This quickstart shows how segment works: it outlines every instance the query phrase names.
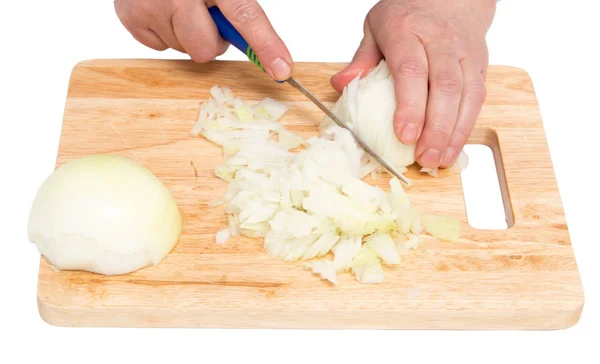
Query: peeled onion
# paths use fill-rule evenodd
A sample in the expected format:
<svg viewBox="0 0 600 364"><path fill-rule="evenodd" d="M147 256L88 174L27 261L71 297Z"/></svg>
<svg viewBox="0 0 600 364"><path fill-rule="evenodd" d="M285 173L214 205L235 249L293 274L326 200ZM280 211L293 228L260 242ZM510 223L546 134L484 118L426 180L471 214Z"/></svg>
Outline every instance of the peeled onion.
<svg viewBox="0 0 600 364"><path fill-rule="evenodd" d="M332 111L335 115L346 123L352 130L383 158L399 171L405 170L409 166L416 162L415 155L416 143L408 145L399 141L394 130L394 115L396 107L396 100L394 80L385 60L381 60L377 67L370 70L362 79L360 74L354 78L344 89L341 96L333 106ZM360 170L361 178L373 172L387 172L372 158L367 153L361 161ZM340 129L329 117L325 117L320 124L320 133L324 136L332 135ZM451 173L459 173L467 167L468 161L467 155L461 150L456 162L448 168ZM420 172L427 173L434 177L438 177L438 168L422 168Z"/></svg>
<svg viewBox="0 0 600 364"><path fill-rule="evenodd" d="M92 155L71 161L58 168L42 183L33 201L28 222L28 237L50 264L60 270L81 270L106 275L126 274L152 264L156 265L169 253L178 241L182 227L182 219L175 201L170 192L153 173L136 161L115 155Z"/></svg>
<svg viewBox="0 0 600 364"><path fill-rule="evenodd" d="M401 169L414 163L416 144L406 145L399 141L393 129L393 120L396 104L393 78L387 66L386 60L382 60L377 67L369 71L363 79L358 76L345 87L341 96L332 108L332 112L347 124L358 135L381 156L397 169ZM330 134L329 130L335 130L338 126L327 116L321 123L320 128L322 134Z"/></svg>

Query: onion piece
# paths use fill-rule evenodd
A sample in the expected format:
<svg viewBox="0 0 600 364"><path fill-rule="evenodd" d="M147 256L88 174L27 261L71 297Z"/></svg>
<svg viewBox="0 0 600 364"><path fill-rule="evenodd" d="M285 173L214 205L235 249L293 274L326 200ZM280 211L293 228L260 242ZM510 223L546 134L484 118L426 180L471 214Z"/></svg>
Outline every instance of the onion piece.
<svg viewBox="0 0 600 364"><path fill-rule="evenodd" d="M362 240L361 236L355 237L342 236L338 243L331 249L334 253L334 263L336 271L346 271L352 268L353 260L358 254L362 245Z"/></svg>
<svg viewBox="0 0 600 364"><path fill-rule="evenodd" d="M239 120L243 122L245 121L249 121L254 120L254 114L252 110L245 102L238 98L234 98L234 110Z"/></svg>
<svg viewBox="0 0 600 364"><path fill-rule="evenodd" d="M286 105L271 98L265 98L255 106L253 108L255 114L274 120L279 120L288 112L288 108Z"/></svg>
<svg viewBox="0 0 600 364"><path fill-rule="evenodd" d="M380 283L384 281L384 274L380 263L377 257L377 253L371 248L364 245L360 250L359 254L353 259L352 272L360 283Z"/></svg>
<svg viewBox="0 0 600 364"><path fill-rule="evenodd" d="M401 263L401 258L400 253L397 248L392 238L389 234L385 233L378 232L369 236L365 240L366 246L372 248L383 261L387 264L392 265L396 265Z"/></svg>
<svg viewBox="0 0 600 364"><path fill-rule="evenodd" d="M359 266L353 269L353 273L355 274L356 278L360 283L369 284L373 284L382 283L385 278L384 274L383 269L379 261L375 261L372 265Z"/></svg>
<svg viewBox="0 0 600 364"><path fill-rule="evenodd" d="M303 145L304 141L302 138L288 131L282 130L283 131L279 131L279 138L278 142L281 147L288 150L296 148L302 145Z"/></svg>
<svg viewBox="0 0 600 364"><path fill-rule="evenodd" d="M230 228L224 228L216 233L216 244L219 245L225 244L230 238L231 236L231 232Z"/></svg>
<svg viewBox="0 0 600 364"><path fill-rule="evenodd" d="M232 215L228 215L228 226L232 237L236 237L240 235L239 227L239 223L236 217Z"/></svg>
<svg viewBox="0 0 600 364"><path fill-rule="evenodd" d="M305 267L308 269L311 269L314 274L318 274L321 278L330 282L337 286L337 281L336 272L334 264L331 260L321 260L319 261L315 261L307 263Z"/></svg>
<svg viewBox="0 0 600 364"><path fill-rule="evenodd" d="M408 249L409 249L413 250L418 248L420 244L420 239L418 235L413 234L409 234L407 235L408 239L405 243L405 247Z"/></svg>
<svg viewBox="0 0 600 364"><path fill-rule="evenodd" d="M460 220L453 218L445 216L440 216L428 214L422 214L422 220L425 231L426 231L433 236L441 240L452 242L457 242L459 238L460 232Z"/></svg>
<svg viewBox="0 0 600 364"><path fill-rule="evenodd" d="M328 253L333 246L339 240L339 236L330 234L324 234L303 254L303 259L308 260L306 259L311 259L316 257L320 257Z"/></svg>
<svg viewBox="0 0 600 364"><path fill-rule="evenodd" d="M468 155L463 151L465 150L461 150L461 152L459 155L457 159L449 168L450 171L456 173L460 173L466 169L469 163L469 159Z"/></svg>
<svg viewBox="0 0 600 364"><path fill-rule="evenodd" d="M437 178L438 176L438 168L428 168L424 167L422 168L421 168L420 172L429 174L431 176Z"/></svg>

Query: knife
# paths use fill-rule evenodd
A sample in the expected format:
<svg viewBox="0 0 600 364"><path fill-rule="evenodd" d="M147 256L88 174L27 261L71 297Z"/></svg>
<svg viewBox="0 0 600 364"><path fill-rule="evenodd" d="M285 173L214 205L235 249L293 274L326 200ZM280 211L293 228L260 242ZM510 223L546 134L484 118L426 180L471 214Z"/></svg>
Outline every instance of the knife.
<svg viewBox="0 0 600 364"><path fill-rule="evenodd" d="M294 78L291 77L284 81L275 81L281 83L286 82L298 90L311 101L339 126L349 131L349 132L358 144L381 165L389 172L406 184L410 184L407 179L379 155L362 140L343 122L337 117L315 96L303 86ZM231 44L246 55L250 61L251 61L262 70L265 71L255 53L242 36L226 18L217 6L208 7L209 12L213 19L222 38Z"/></svg>

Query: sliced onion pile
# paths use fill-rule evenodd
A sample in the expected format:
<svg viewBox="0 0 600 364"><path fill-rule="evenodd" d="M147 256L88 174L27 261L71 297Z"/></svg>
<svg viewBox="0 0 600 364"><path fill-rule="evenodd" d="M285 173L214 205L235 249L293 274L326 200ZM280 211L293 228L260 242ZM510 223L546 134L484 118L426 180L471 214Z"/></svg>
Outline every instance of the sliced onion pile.
<svg viewBox="0 0 600 364"><path fill-rule="evenodd" d="M225 163L215 170L215 175L228 182L228 187L221 200L211 204L224 204L228 219L228 226L216 233L216 244L226 244L230 238L241 236L264 239L264 249L271 257L289 262L307 261L306 268L323 279L337 285L337 273L350 272L362 283L379 283L384 281L383 265L401 265L402 253L419 246L420 234L426 232L440 239L453 242L459 238L460 222L453 218L423 214L411 206L411 200L397 178L390 179L390 193L364 182L361 178L380 169L356 144L348 131L333 125L321 125L321 137L313 137L307 140L285 129L279 121L288 110L285 105L268 98L253 106L234 96L229 88L214 86L210 91L211 99L202 103L197 124L192 128L191 135L205 137L223 148ZM390 150L404 150L407 154L395 161L399 166L412 164L415 160L406 156L414 149L394 143ZM338 103L336 110L343 118L349 108ZM350 86L341 98L348 97L348 92L354 92ZM382 120L389 114L375 116ZM387 132L382 132L376 137L384 137Z"/></svg>

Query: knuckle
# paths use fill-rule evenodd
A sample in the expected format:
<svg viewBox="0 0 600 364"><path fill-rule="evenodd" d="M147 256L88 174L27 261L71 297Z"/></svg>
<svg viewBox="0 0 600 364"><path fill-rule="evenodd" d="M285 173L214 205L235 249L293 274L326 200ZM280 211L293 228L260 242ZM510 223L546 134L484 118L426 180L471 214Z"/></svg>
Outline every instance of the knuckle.
<svg viewBox="0 0 600 364"><path fill-rule="evenodd" d="M442 122L438 123L426 123L424 132L427 136L427 139L432 141L432 144L443 144L450 136L452 132L451 127L450 129L451 124L447 122Z"/></svg>
<svg viewBox="0 0 600 364"><path fill-rule="evenodd" d="M257 43L254 44L252 48L258 54L256 55L260 55L275 44L275 39L271 38L273 37L264 36L259 38Z"/></svg>
<svg viewBox="0 0 600 364"><path fill-rule="evenodd" d="M191 48L188 53L192 58L196 62L204 63L212 60L217 57L220 49L220 46L218 40L204 34L199 36L197 41L194 46L190 47Z"/></svg>
<svg viewBox="0 0 600 364"><path fill-rule="evenodd" d="M217 55L217 53L216 48L198 47L200 48L195 49L191 51L188 51L189 56L191 57L194 62L201 63L205 63L210 61L214 59Z"/></svg>
<svg viewBox="0 0 600 364"><path fill-rule="evenodd" d="M114 4L117 16L124 26L129 29L139 27L147 27L152 20L152 11L151 6L144 2L121 0L116 0Z"/></svg>
<svg viewBox="0 0 600 364"><path fill-rule="evenodd" d="M466 92L465 97L478 105L482 105L487 97L487 91L484 84L480 82L478 82L466 86Z"/></svg>
<svg viewBox="0 0 600 364"><path fill-rule="evenodd" d="M188 4L189 6L189 1L183 0L170 0L168 4L172 13L175 13L186 10L187 6Z"/></svg>
<svg viewBox="0 0 600 364"><path fill-rule="evenodd" d="M462 91L462 80L461 76L457 73L448 70L444 70L436 73L432 79L433 86L443 95L452 96L459 95Z"/></svg>
<svg viewBox="0 0 600 364"><path fill-rule="evenodd" d="M405 58L399 62L396 68L396 74L404 77L411 78L426 78L428 73L428 68L425 63L413 58Z"/></svg>
<svg viewBox="0 0 600 364"><path fill-rule="evenodd" d="M172 23L176 22L182 25L189 27L189 23L193 22L193 7L191 1L181 0L171 0L170 8L164 13L169 16Z"/></svg>
<svg viewBox="0 0 600 364"><path fill-rule="evenodd" d="M169 47L161 41L157 36L153 36L152 30L145 29L147 30L141 29L134 29L131 33L134 38L141 43L150 48L159 51L165 51Z"/></svg>
<svg viewBox="0 0 600 364"><path fill-rule="evenodd" d="M119 19L126 27L131 25L133 21L131 7L128 2L120 0L116 0L114 3L115 9L116 14Z"/></svg>
<svg viewBox="0 0 600 364"><path fill-rule="evenodd" d="M232 12L234 17L241 25L250 24L254 24L259 17L260 12L260 8L258 4L254 1L236 1L232 6Z"/></svg>
<svg viewBox="0 0 600 364"><path fill-rule="evenodd" d="M431 134L435 136L442 137L448 137L451 133L449 125L449 123L435 123L429 127Z"/></svg>
<svg viewBox="0 0 600 364"><path fill-rule="evenodd" d="M397 101L396 115L399 117L419 122L421 125L424 121L424 110L421 110L420 103L413 99L405 99Z"/></svg>
<svg viewBox="0 0 600 364"><path fill-rule="evenodd" d="M399 103L394 114L394 119L402 123L413 123L417 125L423 125L425 121L425 116L423 112L419 110L415 102L411 101L403 101Z"/></svg>
<svg viewBox="0 0 600 364"><path fill-rule="evenodd" d="M168 49L168 46L167 46L163 44L149 43L144 44L151 48L157 51L164 51Z"/></svg>
<svg viewBox="0 0 600 364"><path fill-rule="evenodd" d="M471 128L464 126L457 125L453 133L453 143L456 144L463 144L468 140L471 130Z"/></svg>

